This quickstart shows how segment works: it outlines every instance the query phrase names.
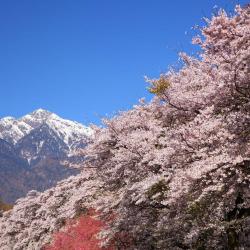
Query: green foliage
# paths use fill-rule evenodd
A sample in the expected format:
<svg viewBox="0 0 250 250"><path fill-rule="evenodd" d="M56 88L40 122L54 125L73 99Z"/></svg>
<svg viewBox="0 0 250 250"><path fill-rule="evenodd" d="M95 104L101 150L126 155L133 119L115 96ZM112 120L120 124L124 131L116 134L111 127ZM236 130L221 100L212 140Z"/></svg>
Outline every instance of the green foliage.
<svg viewBox="0 0 250 250"><path fill-rule="evenodd" d="M157 197L159 200L163 200L164 196L164 195L169 189L169 188L166 182L164 181L166 180L161 180L151 186L147 191L147 193L146 193L148 198L151 199L157 194L159 194L159 196Z"/></svg>
<svg viewBox="0 0 250 250"><path fill-rule="evenodd" d="M207 215L210 206L209 201L209 199L205 199L205 198L199 201L196 201L192 203L188 206L187 213L190 214L193 220L202 221L204 220L205 215Z"/></svg>
<svg viewBox="0 0 250 250"><path fill-rule="evenodd" d="M204 250L208 249L207 243L209 239L213 237L214 229L212 228L208 228L204 230L200 233L199 237L195 243L193 247L195 248L193 249L200 250Z"/></svg>
<svg viewBox="0 0 250 250"><path fill-rule="evenodd" d="M192 203L188 208L188 213L192 215L193 217L197 217L199 214L203 212L203 207L200 202L195 201L195 202Z"/></svg>
<svg viewBox="0 0 250 250"><path fill-rule="evenodd" d="M165 91L167 89L170 87L170 83L166 78L162 77L160 77L160 79L152 81L151 82L152 86L148 88L149 92L156 95L162 95Z"/></svg>
<svg viewBox="0 0 250 250"><path fill-rule="evenodd" d="M0 210L5 211L7 211L13 208L13 206L5 203L0 200Z"/></svg>
<svg viewBox="0 0 250 250"><path fill-rule="evenodd" d="M239 241L238 236L236 230L232 227L230 228L228 228L226 232L227 234L228 244L228 248L229 250L233 250L237 248L239 244Z"/></svg>

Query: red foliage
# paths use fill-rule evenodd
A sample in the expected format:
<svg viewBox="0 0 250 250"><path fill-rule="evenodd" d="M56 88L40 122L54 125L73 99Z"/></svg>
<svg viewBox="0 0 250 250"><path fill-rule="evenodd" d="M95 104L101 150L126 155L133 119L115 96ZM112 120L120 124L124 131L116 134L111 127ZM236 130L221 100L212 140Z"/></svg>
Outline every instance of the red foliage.
<svg viewBox="0 0 250 250"><path fill-rule="evenodd" d="M64 231L58 232L54 234L52 244L44 247L44 250L113 250L114 248L113 246L107 247L100 247L99 245L101 241L97 239L96 234L99 233L101 229L105 227L105 223L93 217L95 214L92 210L88 215L81 216L77 220L73 220L68 223Z"/></svg>

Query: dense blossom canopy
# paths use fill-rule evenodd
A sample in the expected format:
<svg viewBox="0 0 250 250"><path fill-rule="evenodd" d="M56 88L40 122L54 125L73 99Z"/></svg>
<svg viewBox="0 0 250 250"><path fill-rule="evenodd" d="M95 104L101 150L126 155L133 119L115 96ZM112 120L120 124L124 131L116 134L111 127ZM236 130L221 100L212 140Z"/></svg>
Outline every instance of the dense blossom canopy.
<svg viewBox="0 0 250 250"><path fill-rule="evenodd" d="M77 213L76 204L81 204L80 208L91 206L100 211L103 220L107 219L111 214L115 214L115 220L110 221L109 226L98 235L104 245L115 242L117 249L235 249L239 247L250 248L250 131L250 5L243 8L237 5L235 16L229 16L223 11L212 17L201 30L201 34L192 40L201 46L201 52L198 59L182 53L183 66L179 71L171 70L157 79L148 80L151 84L149 90L156 95L148 105L143 100L130 111L120 113L111 120L105 120L105 128L95 128L95 135L93 140L82 154L88 156L81 174L70 181L61 182L60 203L55 209L55 217L65 211L72 211L71 216ZM18 247L23 245L16 240L24 237L19 228L12 230L21 222L27 233L27 223L23 216L28 215L25 211L34 206L32 223L38 225L46 225L45 235L35 238L35 233L26 234L29 239L25 241L26 246L40 245L49 241L51 232L59 227L52 228L42 220L52 216L47 210L51 207L41 203L45 194L41 194L29 205L30 198L19 202L12 212L6 213L1 221L0 237L2 244L11 244ZM58 196L53 195L49 200L55 204ZM72 191L72 197L63 195ZM40 210L46 207L43 215ZM67 210L65 204L71 204Z"/></svg>

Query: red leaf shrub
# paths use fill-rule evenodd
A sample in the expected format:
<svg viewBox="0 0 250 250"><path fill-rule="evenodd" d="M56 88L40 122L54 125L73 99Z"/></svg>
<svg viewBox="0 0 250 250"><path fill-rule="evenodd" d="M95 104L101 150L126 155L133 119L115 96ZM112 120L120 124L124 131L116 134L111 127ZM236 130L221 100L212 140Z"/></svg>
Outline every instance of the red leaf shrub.
<svg viewBox="0 0 250 250"><path fill-rule="evenodd" d="M93 217L97 214L92 210L86 215L84 215L74 220L68 222L66 227L64 231L57 232L53 236L53 241L50 245L46 245L43 250L114 250L114 246L104 247L100 247L101 240L95 236L101 231L101 229L105 227L105 222Z"/></svg>

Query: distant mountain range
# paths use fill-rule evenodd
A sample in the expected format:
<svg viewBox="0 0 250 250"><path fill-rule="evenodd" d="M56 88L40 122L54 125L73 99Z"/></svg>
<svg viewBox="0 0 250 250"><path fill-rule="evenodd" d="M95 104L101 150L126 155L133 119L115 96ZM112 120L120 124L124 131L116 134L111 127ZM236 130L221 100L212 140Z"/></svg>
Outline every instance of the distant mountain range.
<svg viewBox="0 0 250 250"><path fill-rule="evenodd" d="M7 117L0 119L0 198L7 203L12 203L18 198L23 196L29 191L34 189L39 191L43 191L53 186L59 181L67 177L79 173L74 169L70 169L63 165L63 161L69 159L73 151L79 148L83 148L86 144L92 133L91 129L79 123L61 118L55 114L42 109L39 109L18 119L11 117Z"/></svg>

